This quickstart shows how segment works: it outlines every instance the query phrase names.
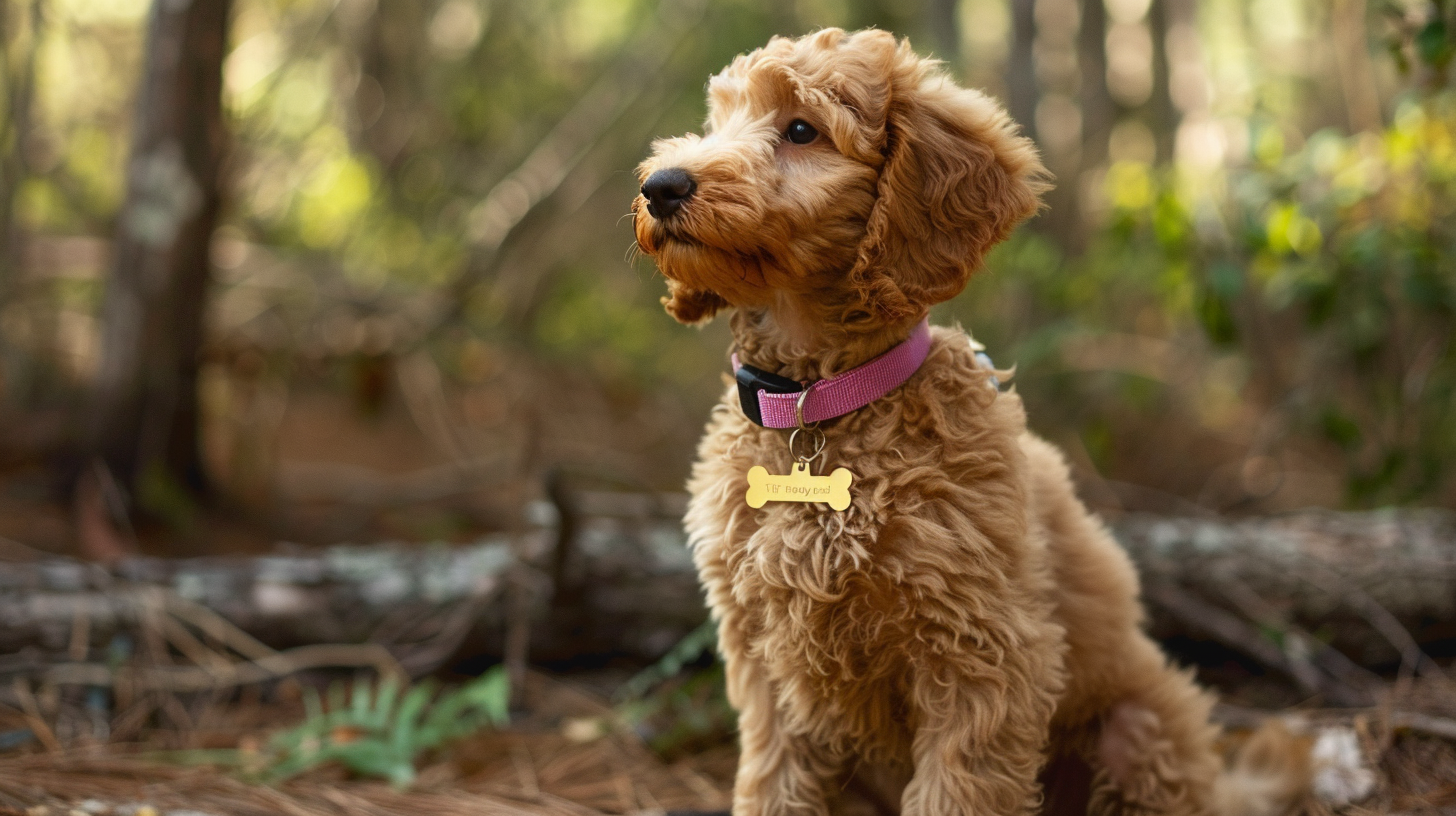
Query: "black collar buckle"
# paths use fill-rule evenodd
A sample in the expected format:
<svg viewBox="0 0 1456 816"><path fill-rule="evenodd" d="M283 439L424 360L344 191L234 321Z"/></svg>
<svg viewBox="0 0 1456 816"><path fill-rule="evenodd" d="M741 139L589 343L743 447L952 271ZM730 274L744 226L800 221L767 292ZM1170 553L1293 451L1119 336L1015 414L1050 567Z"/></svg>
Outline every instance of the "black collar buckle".
<svg viewBox="0 0 1456 816"><path fill-rule="evenodd" d="M744 363L737 370L735 376L742 410L749 419L760 426L764 425L758 395L760 391L777 394L796 393L802 392L805 386L801 383L779 375L771 373Z"/></svg>

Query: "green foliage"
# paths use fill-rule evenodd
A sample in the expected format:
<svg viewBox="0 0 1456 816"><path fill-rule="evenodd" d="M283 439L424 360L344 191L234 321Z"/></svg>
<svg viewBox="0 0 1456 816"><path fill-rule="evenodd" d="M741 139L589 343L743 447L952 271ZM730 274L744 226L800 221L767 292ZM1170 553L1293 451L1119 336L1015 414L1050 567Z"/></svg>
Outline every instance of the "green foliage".
<svg viewBox="0 0 1456 816"><path fill-rule="evenodd" d="M460 688L439 694L429 680L404 688L392 678L373 684L363 678L357 680L347 701L344 686L338 683L329 688L327 705L309 688L304 696L307 713L304 723L276 735L270 742L266 778L277 782L329 762L338 762L355 774L384 778L397 787L406 787L414 780L416 759L424 752L488 726L502 726L508 722L509 680L503 667L496 667Z"/></svg>
<svg viewBox="0 0 1456 816"><path fill-rule="evenodd" d="M1031 416L1044 429L1074 429L1092 463L1107 469L1131 428L1166 422L1175 403L1212 434L1227 426L1205 418L1230 398L1261 414L1260 442L1229 441L1271 450L1292 439L1339 472L1351 505L1450 500L1456 489L1456 413L1456 348L1456 94L1431 78L1448 68L1456 2L1442 1L1410 19L1421 22L1405 41L1424 79L1397 101L1389 124L1379 131L1348 134L1325 128L1303 138L1285 121L1263 112L1248 119L1248 160L1224 166L1153 166L1138 161L1114 161L1103 178L1101 223L1079 254L1063 254L1048 237L1022 231L988 258L989 270L941 312L974 329L1002 363L1019 365L1018 385L1036 407ZM1164 340L1206 370L1195 378L1164 368L1150 381L1130 353L1110 362L1086 352L1089 341L1110 337Z"/></svg>
<svg viewBox="0 0 1456 816"><path fill-rule="evenodd" d="M1109 177L1114 240L1143 244L1164 268L1188 270L1197 323L1213 343L1236 349L1247 361L1264 400L1294 428L1329 440L1347 454L1347 483L1351 500L1359 505L1426 498L1446 486L1451 474L1444 464L1456 455L1456 425L1449 408L1456 396L1456 359L1450 349L1456 302L1456 96L1446 93L1403 101L1386 131L1345 136L1328 130L1313 134L1298 150L1271 152L1263 159L1228 171L1220 183L1136 167L1115 167ZM1254 142L1275 123L1254 122ZM1135 189L1151 179L1152 191Z"/></svg>
<svg viewBox="0 0 1456 816"><path fill-rule="evenodd" d="M724 668L720 662L714 662L711 666L670 679L642 699L620 704L617 714L660 756L669 759L726 742L736 729L736 716L726 697Z"/></svg>
<svg viewBox="0 0 1456 816"><path fill-rule="evenodd" d="M624 701L640 699L655 687L679 674L684 668L716 652L717 638L716 623L710 619L685 636L654 664L639 672L622 685L617 694L618 698Z"/></svg>
<svg viewBox="0 0 1456 816"><path fill-rule="evenodd" d="M723 667L720 661L714 659L705 667L695 668L716 654L717 626L710 619L687 635L655 663L628 680L618 692L618 716L637 732L657 754L668 757L721 741L731 733L736 724L735 715L726 698Z"/></svg>
<svg viewBox="0 0 1456 816"><path fill-rule="evenodd" d="M698 7L692 0L438 0L420 3L337 3L326 0L239 0L224 75L230 132L226 224L219 234L219 346L256 345L288 371L333 371L366 415L385 408L393 356L427 347L447 371L481 370L478 351L594 377L626 412L657 398L695 425L721 390L725 321L700 332L668 321L657 302L664 288L649 262L623 263L632 230L622 217L637 184L632 169L653 138L696 130L703 118L702 79L775 33L790 35L826 25L877 25L909 36L921 51L940 49L934 4L889 2L705 3L691 26L664 22ZM1157 166L1129 160L1057 170L1060 185L1100 191L1088 235L1020 230L938 320L958 318L988 344L1000 364L1018 364L1033 423L1118 479L1137 481L1129 466L1161 455L1163 471L1206 471L1256 446L1230 430L1234 415L1268 417L1267 434L1318 447L1317 468L1332 464L1354 504L1456 498L1449 462L1456 451L1452 349L1452 106L1448 78L1456 58L1456 0L1380 0L1369 5L1368 36L1394 56L1404 80L1378 69L1371 78L1390 121L1385 130L1349 136L1310 128L1345 120L1345 82L1319 38L1334 30L1328 2L1225 0L1198 4L1198 51L1208 98L1182 119L1192 129L1217 124L1223 147L1207 163ZM59 235L109 236L124 192L127 139L149 1L47 3L33 133L8 145L25 166L15 189L18 226L43 248ZM72 260L74 245L55 266L13 280L0 333L8 399L90 380L104 260ZM961 53L950 69L1005 98L1004 51L1012 32L1004 0L961 0ZM1129 440L1170 424L1175 414L1226 447L1212 461L1128 451ZM1155 341L1179 350L1182 370L1102 353L1095 344L1110 337ZM196 514L181 486L150 478L138 500L181 528ZM664 444L662 486L678 482L687 447ZM1167 486L1159 472L1142 481L1188 498L1199 494L1199 479ZM675 668L647 684L665 693L683 683ZM435 316L458 303L459 319L441 331ZM656 70L633 69L648 52L665 56ZM1417 91L1392 107L1393 81ZM69 360L58 375L44 371L44 360ZM457 379L484 390L495 385L462 373ZM500 214L519 217L494 233Z"/></svg>
<svg viewBox="0 0 1456 816"><path fill-rule="evenodd" d="M1423 66L1431 73L1425 81L1429 86L1440 87L1448 81L1447 69L1456 55L1456 3L1451 0L1425 0L1421 2L1402 4L1386 0L1383 10L1391 32L1387 39L1387 46L1401 72L1411 74L1417 64Z"/></svg>
<svg viewBox="0 0 1456 816"><path fill-rule="evenodd" d="M147 513L159 519L178 532L189 533L194 530L199 508L193 494L159 461L155 460L147 463L137 484L137 505Z"/></svg>

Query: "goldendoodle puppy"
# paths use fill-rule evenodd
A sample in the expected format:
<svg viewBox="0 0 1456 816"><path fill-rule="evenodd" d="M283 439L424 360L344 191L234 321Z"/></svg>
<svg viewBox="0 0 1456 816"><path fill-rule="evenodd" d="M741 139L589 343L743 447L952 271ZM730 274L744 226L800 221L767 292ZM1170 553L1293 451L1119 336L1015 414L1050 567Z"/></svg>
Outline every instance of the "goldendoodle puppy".
<svg viewBox="0 0 1456 816"><path fill-rule="evenodd" d="M1144 635L1137 577L1125 553L1076 499L1059 452L1026 431L1021 398L1000 388L964 333L920 326L930 306L958 294L989 248L1037 209L1048 178L1035 149L991 98L958 86L887 32L826 30L795 40L778 38L737 60L709 82L706 134L663 140L640 169L643 195L633 203L636 239L668 279L667 310L681 322L700 323L730 305L739 381L713 413L692 474L686 526L726 660L729 698L738 710L742 751L734 795L734 814L821 814L840 808L848 789L886 811L927 816L1033 813L1042 807L1063 812L1188 814L1276 812L1296 794L1300 776L1280 750L1264 750L1264 766L1224 775L1208 717L1212 701ZM823 503L746 501L751 467L782 475L812 455L823 444L816 464L852 472L851 502L840 512ZM812 467L795 468L795 479L814 480ZM856 388L844 388L845 371L860 379Z"/></svg>

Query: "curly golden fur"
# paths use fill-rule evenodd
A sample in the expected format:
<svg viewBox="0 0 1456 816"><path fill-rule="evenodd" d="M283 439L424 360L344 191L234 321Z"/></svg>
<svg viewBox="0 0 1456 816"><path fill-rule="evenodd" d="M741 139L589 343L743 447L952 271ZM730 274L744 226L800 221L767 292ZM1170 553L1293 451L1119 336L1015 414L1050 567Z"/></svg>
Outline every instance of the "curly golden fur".
<svg viewBox="0 0 1456 816"><path fill-rule="evenodd" d="M746 505L746 472L756 463L783 474L791 464L785 434L751 424L730 389L712 415L691 478L687 529L726 660L729 698L738 710L742 751L733 801L737 816L842 812L851 791L885 811L926 816L1070 812L1188 814L1255 812L1236 786L1221 782L1210 700L1142 631L1137 577L1125 553L1076 499L1061 455L1027 431L1020 397L997 389L959 330L935 329L930 354L916 375L889 396L824 426L831 464L854 472L853 505L840 514L814 504ZM871 359L901 341L932 305L958 294L989 248L1037 209L1048 179L1035 149L993 99L958 86L890 33L828 29L797 40L776 38L711 78L706 135L660 140L639 174L681 168L697 185L671 214L634 202L635 237L669 281L665 308L681 322L700 323L730 305L737 353L744 362L802 381L832 376ZM1273 808L1288 801L1299 781L1259 788ZM802 119L820 134L806 144L786 139L785 128Z"/></svg>

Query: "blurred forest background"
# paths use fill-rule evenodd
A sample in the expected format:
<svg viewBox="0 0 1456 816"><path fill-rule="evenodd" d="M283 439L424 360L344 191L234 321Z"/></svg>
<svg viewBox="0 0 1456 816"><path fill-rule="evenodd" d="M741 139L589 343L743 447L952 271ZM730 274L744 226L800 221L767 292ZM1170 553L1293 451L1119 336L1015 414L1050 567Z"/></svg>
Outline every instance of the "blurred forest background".
<svg viewBox="0 0 1456 816"><path fill-rule="evenodd" d="M0 23L0 441L8 477L0 494L0 534L41 548L111 558L136 546L174 554L257 549L274 541L461 540L479 529L508 529L562 486L676 492L726 368L726 327L680 328L660 310L663 285L648 261L627 261L635 167L654 138L698 129L706 76L773 35L879 25L943 59L956 77L1000 97L1041 147L1058 180L1048 211L995 252L987 270L933 318L963 323L1015 377L1036 428L1068 451L1087 499L1103 512L1248 513L1312 506L1456 505L1456 358L1451 353L1456 284L1456 98L1448 88L1456 3L1437 0L237 0L4 0Z"/></svg>
<svg viewBox="0 0 1456 816"><path fill-rule="evenodd" d="M736 757L714 641L681 531L682 488L702 426L728 372L726 325L682 328L658 304L666 288L648 260L629 261L634 170L654 139L699 128L706 77L772 35L879 25L942 59L957 79L997 95L1040 146L1058 181L1047 210L995 251L965 292L932 315L971 330L1024 395L1033 427L1067 452L1084 498L1104 516L1139 568L1154 636L1224 694L1219 720L1238 727L1294 706L1356 766L1361 787L1318 793L1335 807L1378 795L1392 813L1449 812L1456 786L1456 600L1456 324L1456 0L0 0L0 812L139 812L143 801L189 812L396 813L629 813L726 806ZM333 763L413 790L348 784ZM158 759L223 767L232 777L155 764Z"/></svg>

